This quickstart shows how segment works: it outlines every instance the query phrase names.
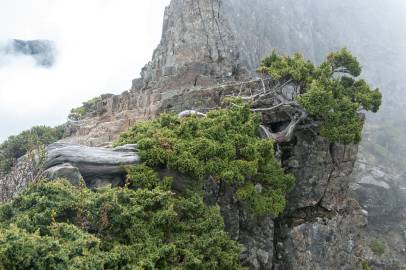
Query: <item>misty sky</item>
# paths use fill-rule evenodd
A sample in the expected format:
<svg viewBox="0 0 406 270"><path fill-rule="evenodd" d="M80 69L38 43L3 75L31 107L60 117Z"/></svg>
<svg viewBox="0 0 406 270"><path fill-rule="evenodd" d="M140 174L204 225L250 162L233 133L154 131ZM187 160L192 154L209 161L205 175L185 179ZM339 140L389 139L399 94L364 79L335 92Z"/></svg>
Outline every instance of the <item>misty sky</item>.
<svg viewBox="0 0 406 270"><path fill-rule="evenodd" d="M55 41L58 52L56 65L50 69L36 67L32 58L24 57L15 58L6 65L0 66L0 141L23 130L39 124L54 125L64 123L71 108L80 106L82 102L104 93L119 93L130 88L132 78L138 77L140 70L151 58L153 50L159 43L161 32L164 8L169 4L169 0L49 0L0 0L0 42L9 39L47 39Z"/></svg>

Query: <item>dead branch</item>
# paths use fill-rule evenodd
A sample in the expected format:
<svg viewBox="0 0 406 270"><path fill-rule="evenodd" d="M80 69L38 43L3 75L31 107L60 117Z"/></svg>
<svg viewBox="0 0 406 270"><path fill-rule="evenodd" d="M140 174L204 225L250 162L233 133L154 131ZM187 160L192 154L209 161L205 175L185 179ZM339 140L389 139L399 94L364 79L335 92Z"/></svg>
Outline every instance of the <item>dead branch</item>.
<svg viewBox="0 0 406 270"><path fill-rule="evenodd" d="M183 118L187 117L194 116L194 115L200 117L206 117L206 114L193 110L187 110L180 112L178 115L179 118Z"/></svg>
<svg viewBox="0 0 406 270"><path fill-rule="evenodd" d="M256 89L253 93L252 89L248 89L249 91L246 96L241 95L243 91L243 83L238 86L240 86L238 94L227 95L226 97L235 97L246 101L250 101L253 108L251 111L265 114L270 112L279 110L283 107L286 114L290 119L289 125L283 130L279 132L274 132L261 124L260 129L261 136L265 138L271 139L278 143L287 142L292 140L294 133L297 129L307 117L308 115L304 109L291 97L286 96L283 90L286 86L292 83L292 79L268 88L262 78L261 83L262 89ZM179 116L181 118L196 115L204 118L206 115L200 112L192 110L188 110L180 113ZM273 103L280 102L279 104L269 107L264 107L260 104L270 96ZM240 108L244 106L231 102L230 105L231 106ZM297 88L294 88L293 96L297 90Z"/></svg>
<svg viewBox="0 0 406 270"><path fill-rule="evenodd" d="M270 129L263 125L260 126L260 132L261 136L268 139L272 139L276 142L279 143L288 142L292 140L295 131L300 123L307 117L307 113L303 112L300 116L295 119L293 119L290 123L283 131L273 133Z"/></svg>
<svg viewBox="0 0 406 270"><path fill-rule="evenodd" d="M281 103L272 107L261 108L257 108L251 110L254 112L261 112L272 111L284 106L294 106L297 104L294 102L288 102L286 103Z"/></svg>

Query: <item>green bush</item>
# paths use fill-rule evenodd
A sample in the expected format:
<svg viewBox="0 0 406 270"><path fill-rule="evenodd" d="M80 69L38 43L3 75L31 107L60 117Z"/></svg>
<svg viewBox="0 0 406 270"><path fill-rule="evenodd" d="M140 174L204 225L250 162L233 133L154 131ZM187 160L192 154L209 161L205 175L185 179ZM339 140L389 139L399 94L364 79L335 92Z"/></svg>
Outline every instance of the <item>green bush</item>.
<svg viewBox="0 0 406 270"><path fill-rule="evenodd" d="M33 183L20 195L11 202L0 206L0 269L165 269L242 269L239 265L240 246L230 239L224 231L224 224L218 208L205 206L201 197L195 194L176 196L171 192L162 188L136 190L125 188L105 189L93 192L85 188L76 188L64 181ZM140 177L133 173L133 177Z"/></svg>
<svg viewBox="0 0 406 270"><path fill-rule="evenodd" d="M127 167L127 181L126 186L129 188L136 189L140 188L153 189L159 187L167 190L171 190L172 179L168 177L163 179L159 178L157 173L151 168L144 164L136 165Z"/></svg>
<svg viewBox="0 0 406 270"><path fill-rule="evenodd" d="M374 240L370 243L370 247L373 252L378 255L382 255L385 251L385 246L383 242L379 240Z"/></svg>
<svg viewBox="0 0 406 270"><path fill-rule="evenodd" d="M157 120L137 124L119 138L116 145L137 143L142 160L150 167L168 167L181 173L192 176L197 182L206 177L210 176L216 181L226 183L235 187L237 196L248 204L255 214L269 214L278 215L283 211L286 203L285 195L295 185L293 176L286 174L274 156L274 146L272 141L259 138L257 134L260 123L259 115L252 113L248 105L229 109L215 110L208 113L206 118L194 116L180 119L175 115L164 114Z"/></svg>
<svg viewBox="0 0 406 270"><path fill-rule="evenodd" d="M368 261L362 261L361 266L362 264L362 270L371 270L370 266L369 265Z"/></svg>
<svg viewBox="0 0 406 270"><path fill-rule="evenodd" d="M359 78L362 70L358 61L346 48L334 53L331 53L323 63L317 67L309 61L305 60L301 55L296 54L291 57L280 56L275 51L268 57L262 61L259 71L267 73L277 80L282 80L283 82L292 81L301 88L296 99L299 103L314 119L321 122L321 135L331 141L345 144L354 143L358 143L361 139L361 134L363 126L363 122L359 114L361 111L368 111L377 112L381 104L382 96L379 89L372 90L365 80Z"/></svg>
<svg viewBox="0 0 406 270"><path fill-rule="evenodd" d="M64 126L58 126L53 128L45 126L37 126L25 131L15 136L11 136L5 141L0 145L0 171L7 173L12 167L17 159L21 157L34 148L38 147L40 145L47 145L55 142L63 138L64 132Z"/></svg>
<svg viewBox="0 0 406 270"><path fill-rule="evenodd" d="M85 116L86 112L85 108L83 107L77 107L79 108L75 108L71 109L70 114L69 113L68 119L76 121L81 119Z"/></svg>
<svg viewBox="0 0 406 270"><path fill-rule="evenodd" d="M98 102L102 100L102 98L101 97L97 97L82 103L82 106L75 108L71 109L71 111L68 117L68 119L76 121L84 118L88 112L93 112L96 110L96 106Z"/></svg>

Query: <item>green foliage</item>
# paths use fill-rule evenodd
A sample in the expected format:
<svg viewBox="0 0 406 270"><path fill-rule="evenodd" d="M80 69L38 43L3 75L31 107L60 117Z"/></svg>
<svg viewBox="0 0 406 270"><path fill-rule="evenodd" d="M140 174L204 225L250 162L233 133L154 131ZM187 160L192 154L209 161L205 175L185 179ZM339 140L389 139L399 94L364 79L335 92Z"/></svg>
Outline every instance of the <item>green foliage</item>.
<svg viewBox="0 0 406 270"><path fill-rule="evenodd" d="M370 243L370 247L373 252L378 255L382 255L385 251L385 246L383 242L379 240L374 240Z"/></svg>
<svg viewBox="0 0 406 270"><path fill-rule="evenodd" d="M15 162L18 158L24 155L29 151L41 145L47 145L55 142L59 140L63 137L64 133L64 126L58 126L53 128L45 126L37 126L22 132L18 135L14 136L10 136L7 140L0 145L0 171L7 172L11 169Z"/></svg>
<svg viewBox="0 0 406 270"><path fill-rule="evenodd" d="M371 270L371 269L369 265L368 261L362 261L361 264L362 266L362 270Z"/></svg>
<svg viewBox="0 0 406 270"><path fill-rule="evenodd" d="M296 54L292 57L279 56L276 52L262 61L259 71L269 73L274 79L286 81L291 80L301 87L300 94L295 98L313 118L321 122L321 135L331 141L345 144L354 143L358 143L361 139L361 134L363 126L363 122L359 115L360 111L368 111L377 112L381 104L382 96L379 89L372 90L365 80L358 79L361 73L361 67L357 59L346 49L341 50L330 54L324 62L318 67L306 60L301 55Z"/></svg>
<svg viewBox="0 0 406 270"><path fill-rule="evenodd" d="M57 224L50 226L50 231L48 235L41 236L38 232L30 233L11 224L10 228L0 231L0 269L87 269L85 268L79 268L80 264L78 260L81 257L90 256L86 253L94 252L98 253L97 247L99 246L99 242L97 238L83 232L74 226L66 224ZM88 269L97 269L88 264Z"/></svg>
<svg viewBox="0 0 406 270"><path fill-rule="evenodd" d="M134 189L140 188L153 189L159 187L165 190L170 190L172 183L172 178L165 178L161 180L155 171L151 168L143 164L140 165L130 166L127 169L127 187Z"/></svg>
<svg viewBox="0 0 406 270"><path fill-rule="evenodd" d="M83 107L79 107L71 109L69 116L68 114L68 119L77 121L78 120L82 119L85 116L86 112L85 108Z"/></svg>
<svg viewBox="0 0 406 270"><path fill-rule="evenodd" d="M195 116L180 119L176 116L164 114L157 120L137 124L119 138L117 145L132 143L137 143L141 157L148 166L155 167L159 166L168 167L181 173L189 175L198 180L211 176L215 181L222 182L232 185L236 188L238 197L247 203L256 214L271 214L278 215L283 211L285 206L285 195L294 185L293 176L285 174L274 155L274 146L272 141L260 139L257 135L260 122L259 116L251 112L247 105L226 110L214 110L208 113L207 117L200 118ZM148 174L144 173L145 177L142 182L150 182Z"/></svg>
<svg viewBox="0 0 406 270"><path fill-rule="evenodd" d="M218 208L205 206L201 197L194 195L176 196L171 192L160 188L135 190L126 188L105 189L93 192L85 188L76 188L64 181L32 183L23 193L11 202L0 206L0 269L154 269L242 269L239 265L240 248L224 231L224 224ZM145 168L140 170L140 176L133 172L132 177L139 179L145 172ZM149 175L150 181L154 177Z"/></svg>
<svg viewBox="0 0 406 270"><path fill-rule="evenodd" d="M68 117L68 119L76 121L84 118L85 115L89 112L95 111L96 110L96 106L99 101L101 101L101 97L97 97L82 103L82 106L75 108L71 109L71 111Z"/></svg>
<svg viewBox="0 0 406 270"><path fill-rule="evenodd" d="M271 55L263 59L260 66L258 70L260 72L266 72L270 75L276 80L292 80L298 84L311 82L312 77L315 72L315 66L309 61L304 59L301 55L297 53L290 57L282 57L274 50Z"/></svg>

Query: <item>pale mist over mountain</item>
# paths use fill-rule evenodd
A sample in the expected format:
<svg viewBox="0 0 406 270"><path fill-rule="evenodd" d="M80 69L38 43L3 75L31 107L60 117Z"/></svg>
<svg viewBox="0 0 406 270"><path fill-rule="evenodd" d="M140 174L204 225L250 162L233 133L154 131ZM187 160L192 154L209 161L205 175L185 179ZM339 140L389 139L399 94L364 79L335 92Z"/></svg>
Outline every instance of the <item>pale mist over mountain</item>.
<svg viewBox="0 0 406 270"><path fill-rule="evenodd" d="M35 125L55 125L64 123L71 108L78 106L84 101L105 92L119 93L129 88L131 80L138 75L142 67L151 57L153 48L159 41L161 30L164 7L169 4L169 0L140 1L101 1L97 0L83 1L59 1L41 0L37 1L25 0L18 1L4 0L0 4L0 142L11 135L16 134ZM50 46L46 42L51 42L54 52L49 52ZM30 46L29 41L39 46ZM41 53L36 52L35 49L41 49ZM49 55L55 58L50 60Z"/></svg>
<svg viewBox="0 0 406 270"><path fill-rule="evenodd" d="M257 65L261 58L275 48L281 53L290 54L299 52L316 62L320 63L328 53L346 47L357 56L363 67L363 76L375 87L379 87L383 93L383 106L378 114L369 115L362 147L369 154L364 157L372 162L379 163L402 170L406 165L404 157L406 153L406 115L406 1L400 0L378 1L349 0L335 1L310 0L306 1L230 0L225 2L230 20L234 22L233 27L236 35L243 41L241 45L247 54L246 59L253 68ZM246 21L247 16L255 19Z"/></svg>

